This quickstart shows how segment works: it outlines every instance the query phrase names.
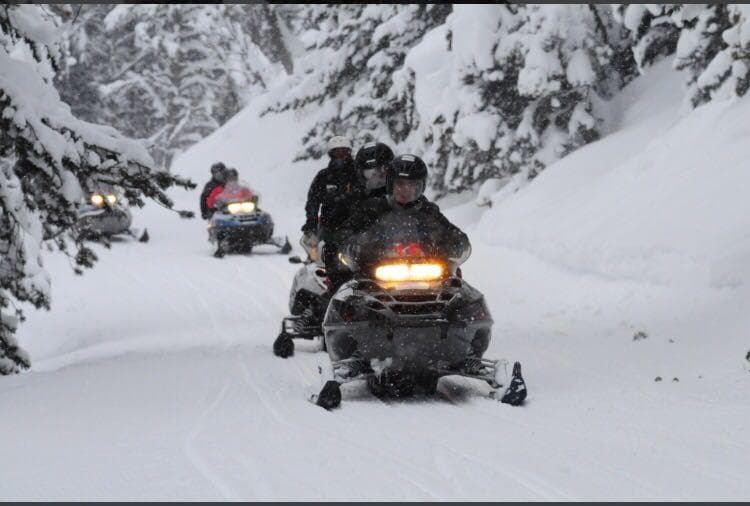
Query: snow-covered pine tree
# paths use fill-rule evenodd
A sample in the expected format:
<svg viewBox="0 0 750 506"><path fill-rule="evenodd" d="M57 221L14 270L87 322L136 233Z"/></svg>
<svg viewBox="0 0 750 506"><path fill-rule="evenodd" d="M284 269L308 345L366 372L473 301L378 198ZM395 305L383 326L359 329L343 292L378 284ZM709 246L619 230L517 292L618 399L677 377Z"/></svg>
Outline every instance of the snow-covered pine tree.
<svg viewBox="0 0 750 506"><path fill-rule="evenodd" d="M76 118L52 85L52 78L61 54L57 42L59 19L47 8L37 5L0 5L0 150L0 374L8 374L30 366L29 357L18 346L13 336L22 313L20 305L27 302L38 308L50 308L49 276L44 269L41 250L44 241L73 258L78 272L94 264L96 257L75 233L76 204L84 195L84 188L99 182L108 183L122 190L129 204L144 205L144 196L170 208L173 204L163 191L174 184L190 188L196 185L155 168L153 161L142 145L126 138L110 127L88 123Z"/></svg>
<svg viewBox="0 0 750 506"><path fill-rule="evenodd" d="M232 89L225 96L225 101L235 96L238 107L243 107L255 96L266 91L271 80L281 73L280 65L288 75L293 71L293 61L288 39L288 32L283 19L285 5L262 4L225 4L220 6L209 34L209 38L222 67L227 69ZM226 118L218 118L221 125L238 110L234 109ZM224 111L228 113L232 109L225 107Z"/></svg>
<svg viewBox="0 0 750 506"><path fill-rule="evenodd" d="M242 108L251 96L265 89L268 79L278 71L274 63L288 57L275 12L276 6L235 4L208 4L87 5L75 9L76 22L70 30L68 47L71 64L60 73L60 85L75 111L81 111L85 119L112 124L131 137L148 139L151 153L159 164L168 166L175 154L212 132Z"/></svg>
<svg viewBox="0 0 750 506"><path fill-rule="evenodd" d="M750 85L750 7L744 5L718 4L625 4L613 6L614 18L627 28L634 43L633 52L640 71L656 57L674 54L674 68L687 72L687 99L694 108L718 96L744 95Z"/></svg>
<svg viewBox="0 0 750 506"><path fill-rule="evenodd" d="M199 5L186 6L163 4L138 5L134 4L120 4L110 11L104 21L106 31L112 42L111 73L99 87L103 103L104 118L130 136L148 139L150 150L157 163L168 166L176 153L213 131L219 124L210 114L216 104L217 88L226 88L226 80L213 76L213 65L205 65L212 60L218 64L209 54L211 48L204 44L196 27L199 15L205 10Z"/></svg>
<svg viewBox="0 0 750 506"><path fill-rule="evenodd" d="M313 103L322 107L321 118L302 140L304 148L298 159L318 158L323 155L326 140L334 135L345 135L351 138L355 147L375 138L390 143L402 141L416 125L413 104L413 77L406 73L398 74L408 50L430 29L442 23L451 10L451 5L430 5L361 4L357 5L311 5L291 11L292 28L306 47L305 58L296 62L296 79L290 89L281 90L277 102L267 112L303 108Z"/></svg>
<svg viewBox="0 0 750 506"><path fill-rule="evenodd" d="M431 45L443 44L442 52L432 49L431 59L445 59L444 79L436 81L435 107L428 113L429 105L422 112L421 134L425 161L434 169L432 185L439 192L460 190L473 187L478 182L521 172L532 178L546 165L599 136L600 125L604 118L599 110L600 102L620 88L632 70L623 55L627 46L622 29L613 22L610 9L595 5L484 5L480 6L456 6L441 31L441 43L434 37L424 42ZM419 57L410 55L406 62L420 75L425 64ZM414 48L415 54L427 51L424 47Z"/></svg>
<svg viewBox="0 0 750 506"><path fill-rule="evenodd" d="M261 3L252 5L240 4L229 4L225 6L225 17L238 23L242 26L243 35L248 37L260 51L264 55L273 63L280 63L288 75L294 71L292 48L288 47L289 30L285 22L287 5L271 5L267 3Z"/></svg>
<svg viewBox="0 0 750 506"><path fill-rule="evenodd" d="M110 64L111 42L104 29L104 18L114 6L110 4L79 4L73 7L67 4L51 4L49 9L68 21L61 26L60 42L63 56L60 62L60 69L55 76L55 87L59 90L62 100L71 107L72 113L77 117L86 121L97 123L104 121L98 86L107 75Z"/></svg>
<svg viewBox="0 0 750 506"><path fill-rule="evenodd" d="M710 4L705 6L687 5L679 12L682 28L676 51L675 69L688 71L688 98L693 106L697 106L716 97L741 96L745 94L750 84L750 8L746 5Z"/></svg>
<svg viewBox="0 0 750 506"><path fill-rule="evenodd" d="M633 44L632 49L633 55L639 71L654 63L661 57L672 55L675 51L680 34L680 29L677 18L677 13L681 10L682 6L678 4L621 4L613 6L613 13L615 21L622 24L628 31Z"/></svg>

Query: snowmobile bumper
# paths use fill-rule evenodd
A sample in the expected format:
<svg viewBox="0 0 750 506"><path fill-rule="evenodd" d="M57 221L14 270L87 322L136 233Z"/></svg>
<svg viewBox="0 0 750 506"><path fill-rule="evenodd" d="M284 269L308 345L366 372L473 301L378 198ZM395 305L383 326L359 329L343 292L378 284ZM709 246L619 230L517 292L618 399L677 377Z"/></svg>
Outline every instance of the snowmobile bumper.
<svg viewBox="0 0 750 506"><path fill-rule="evenodd" d="M224 248L230 251L234 247L251 247L258 244L266 243L271 239L274 228L273 222L268 214L263 212L258 212L238 216L215 214L211 221L209 236L211 242L219 241L228 243L229 248Z"/></svg>
<svg viewBox="0 0 750 506"><path fill-rule="evenodd" d="M348 285L355 290L344 289L335 296L329 305L324 322L325 342L332 360L337 361L351 357L355 353L368 362L390 360L392 368L407 371L454 369L469 356L481 357L488 347L491 337L492 320L482 297L465 284L458 290L418 294L413 292L385 294L376 292L365 293L356 291L356 281Z"/></svg>
<svg viewBox="0 0 750 506"><path fill-rule="evenodd" d="M488 344L490 331L487 325L470 325L463 322L431 321L399 321L394 319L380 325L370 322L345 323L325 326L325 339L332 358L339 360L349 357L356 351L367 361L383 361L390 360L390 367L401 370L442 370L463 362L475 347L475 340Z"/></svg>
<svg viewBox="0 0 750 506"><path fill-rule="evenodd" d="M88 231L94 231L104 235L112 235L128 233L132 220L130 213L125 210L117 208L113 209L108 209L104 208L97 212L86 214L80 217L78 222L81 229Z"/></svg>

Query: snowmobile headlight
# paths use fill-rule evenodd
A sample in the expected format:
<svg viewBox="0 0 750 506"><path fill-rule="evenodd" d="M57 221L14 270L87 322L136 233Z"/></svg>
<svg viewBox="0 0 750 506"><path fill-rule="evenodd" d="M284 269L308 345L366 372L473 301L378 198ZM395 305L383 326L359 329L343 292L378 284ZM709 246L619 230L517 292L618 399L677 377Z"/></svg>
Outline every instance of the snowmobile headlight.
<svg viewBox="0 0 750 506"><path fill-rule="evenodd" d="M384 264L377 267L375 271L375 278L380 281L389 282L428 281L434 281L442 278L444 272L444 268L442 264L435 262L426 262L424 263L396 263Z"/></svg>
<svg viewBox="0 0 750 506"><path fill-rule="evenodd" d="M90 199L92 204L96 206L102 206L104 203L105 199L102 195L98 194L93 194Z"/></svg>
<svg viewBox="0 0 750 506"><path fill-rule="evenodd" d="M114 205L117 201L117 197L113 194L108 194L106 197L107 202L111 205Z"/></svg>
<svg viewBox="0 0 750 506"><path fill-rule="evenodd" d="M228 204L227 208L230 214L239 214L250 213L255 210L255 203L250 201L244 202L237 202Z"/></svg>

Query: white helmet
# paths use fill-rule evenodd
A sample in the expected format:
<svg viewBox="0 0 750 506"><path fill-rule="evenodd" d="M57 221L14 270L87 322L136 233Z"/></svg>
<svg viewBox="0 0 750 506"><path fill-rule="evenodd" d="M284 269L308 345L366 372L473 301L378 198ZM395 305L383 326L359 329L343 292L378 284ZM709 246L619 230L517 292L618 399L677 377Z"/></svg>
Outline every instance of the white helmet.
<svg viewBox="0 0 750 506"><path fill-rule="evenodd" d="M352 145L348 138L343 136L333 136L328 142L328 154L334 149L342 148L352 150Z"/></svg>

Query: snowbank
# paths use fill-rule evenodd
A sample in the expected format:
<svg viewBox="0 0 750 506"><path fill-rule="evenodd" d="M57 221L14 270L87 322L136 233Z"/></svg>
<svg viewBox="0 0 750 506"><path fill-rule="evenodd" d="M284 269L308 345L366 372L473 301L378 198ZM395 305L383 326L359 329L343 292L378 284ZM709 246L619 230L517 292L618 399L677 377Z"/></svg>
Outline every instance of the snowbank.
<svg viewBox="0 0 750 506"><path fill-rule="evenodd" d="M750 201L747 197L750 177L746 162L750 157L750 99L717 102L701 107L684 117L677 117L680 102L677 92L670 97L660 92L628 98L637 100L620 130L600 141L577 151L547 169L524 191L515 194L486 214L479 228L482 239L488 243L526 250L546 260L583 273L664 285L709 286L737 285L750 282L750 261L746 269L736 269L736 259L743 256L750 259ZM666 76L663 65L647 78L653 83ZM674 84L667 79L663 86Z"/></svg>
<svg viewBox="0 0 750 506"><path fill-rule="evenodd" d="M750 496L747 420L750 416L750 378L746 369L750 251L750 210L743 192L749 187L748 100L718 103L679 117L679 80L663 65L629 87L613 106L620 119L612 134L550 166L528 185L516 179L484 189L492 206L479 207L459 194L442 203L449 217L469 230L474 252L463 268L465 279L483 291L494 320L489 356L521 360L530 392L526 407L514 408L486 399L487 386L456 377L441 379L436 398L380 402L361 385L346 385L341 411L327 413L304 400L319 384L317 365L327 359L314 343L299 342L294 358L279 360L271 351L296 267L274 252L213 259L202 220L183 220L152 205L135 215L136 226L149 225L150 243L117 243L111 251L96 249L102 258L94 270L77 279L63 257L47 264L53 275L53 311L30 313L18 339L31 352L34 372L0 380L0 433L13 435L2 443L0 498L237 500L278 499L496 500L743 499ZM307 187L318 165L290 161L298 147L292 145L316 118L316 113L259 116L261 98L175 162L177 173L205 182L210 164L223 159L259 190L281 233L298 232ZM172 191L177 206L197 209L199 188L192 192Z"/></svg>

